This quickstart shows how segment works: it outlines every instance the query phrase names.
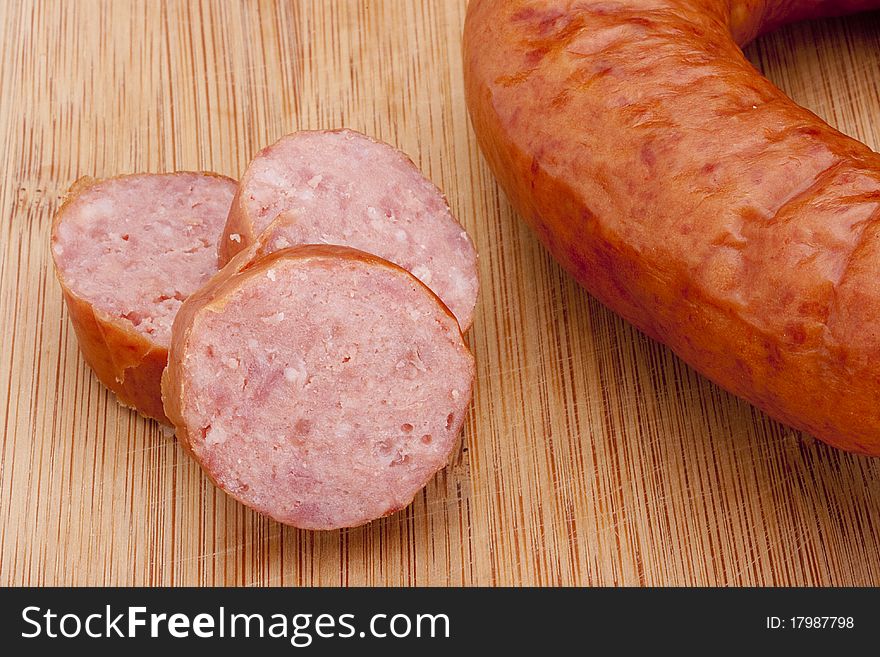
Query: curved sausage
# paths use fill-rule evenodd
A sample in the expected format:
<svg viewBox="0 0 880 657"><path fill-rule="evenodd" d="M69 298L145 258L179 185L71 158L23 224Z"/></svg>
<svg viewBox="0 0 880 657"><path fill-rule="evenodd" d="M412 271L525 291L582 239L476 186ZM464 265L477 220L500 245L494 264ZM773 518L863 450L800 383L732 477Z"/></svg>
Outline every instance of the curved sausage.
<svg viewBox="0 0 880 657"><path fill-rule="evenodd" d="M456 315L464 331L471 325L478 291L475 250L466 232L454 218L442 193L426 179L405 154L390 146L348 129L331 131L304 131L287 135L255 156L244 173L218 250L221 266L252 242L279 214L288 213L293 218L283 231L288 245L329 243L348 246L374 254L402 266L430 287Z"/></svg>
<svg viewBox="0 0 880 657"><path fill-rule="evenodd" d="M184 302L175 320L168 367L163 378L164 405L181 441L216 484L242 503L283 523L306 529L328 529L358 525L403 509L438 470L445 466L457 440L471 396L475 364L453 315L431 291L405 270L377 257L342 246L308 245L279 250L242 265L241 255L206 286Z"/></svg>
<svg viewBox="0 0 880 657"><path fill-rule="evenodd" d="M173 318L183 300L216 273L216 247L237 185L234 180L213 174L183 172L167 174L136 174L103 180L81 179L75 183L53 221L51 249L57 275L82 354L99 379L125 405L159 421L169 423L162 406L160 381L166 362Z"/></svg>
<svg viewBox="0 0 880 657"><path fill-rule="evenodd" d="M592 294L650 336L666 344L701 373L780 420L845 450L880 455L880 329L880 156L792 102L749 64L737 45L787 20L880 6L877 0L838 2L815 0L627 0L471 1L463 37L467 100L475 132L488 162L514 207L530 224L556 259Z"/></svg>

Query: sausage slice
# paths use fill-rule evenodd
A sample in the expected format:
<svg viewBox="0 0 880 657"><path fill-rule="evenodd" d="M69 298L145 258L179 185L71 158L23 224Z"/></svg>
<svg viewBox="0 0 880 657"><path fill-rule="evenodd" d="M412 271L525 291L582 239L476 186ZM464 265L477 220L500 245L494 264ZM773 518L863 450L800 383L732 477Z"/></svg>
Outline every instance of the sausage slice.
<svg viewBox="0 0 880 657"><path fill-rule="evenodd" d="M305 529L329 529L359 525L404 508L437 471L444 467L456 443L471 396L475 364L453 315L427 287L400 267L372 255L340 246L310 245L278 250L240 267L238 259L183 304L175 320L168 367L163 378L164 405L180 439L216 484L242 503L281 522Z"/></svg>
<svg viewBox="0 0 880 657"><path fill-rule="evenodd" d="M318 243L345 245L378 255L405 268L431 288L454 313L464 331L471 325L478 289L475 250L466 232L454 218L441 191L425 178L406 155L390 146L350 130L305 131L287 135L258 154L244 173L218 250L221 266L250 244L279 214L290 213L294 219L285 225L283 238L290 245Z"/></svg>
<svg viewBox="0 0 880 657"><path fill-rule="evenodd" d="M71 188L69 196L56 215L52 230L51 249L56 271L83 356L103 384L113 391L122 403L151 418L168 423L162 406L160 380L166 364L172 321L183 300L217 272L216 247L237 185L234 180L213 174L182 172L165 174L136 174L103 180L81 179Z"/></svg>

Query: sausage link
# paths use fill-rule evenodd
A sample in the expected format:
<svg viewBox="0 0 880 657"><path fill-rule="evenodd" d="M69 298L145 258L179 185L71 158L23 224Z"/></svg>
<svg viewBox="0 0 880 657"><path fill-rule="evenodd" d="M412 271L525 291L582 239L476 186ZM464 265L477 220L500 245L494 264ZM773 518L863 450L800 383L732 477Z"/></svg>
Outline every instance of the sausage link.
<svg viewBox="0 0 880 657"><path fill-rule="evenodd" d="M879 7L877 0L835 2L811 0L773 2L710 0L525 1L475 0L469 4L463 43L467 100L475 132L489 165L512 203L559 262L598 299L675 352L704 375L778 419L845 450L880 455L880 333L875 322L880 314L880 156L794 103L749 65L738 45L789 20Z"/></svg>

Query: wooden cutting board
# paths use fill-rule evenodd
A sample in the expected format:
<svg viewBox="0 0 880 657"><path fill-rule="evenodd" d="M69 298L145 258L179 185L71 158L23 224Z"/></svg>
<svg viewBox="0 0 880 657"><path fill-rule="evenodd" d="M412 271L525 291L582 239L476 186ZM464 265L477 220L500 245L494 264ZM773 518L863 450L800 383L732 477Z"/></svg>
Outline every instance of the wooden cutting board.
<svg viewBox="0 0 880 657"><path fill-rule="evenodd" d="M466 2L389 0L329 2L38 0L0 3L0 205L3 221L0 230L0 414L0 584L188 585L753 584L880 584L880 461L841 453L781 425L712 385L589 297L553 262L512 212L478 152L463 99L460 39ZM480 251L482 291L476 322L468 338L478 360L478 382L462 450L406 511L363 528L329 533L298 532L258 516L215 490L169 434L118 405L83 363L51 269L47 243L51 217L68 185L80 175L107 176L122 172L209 169L236 177L257 150L294 129L351 126L400 146L443 190ZM880 15L796 25L750 46L748 57L801 103L877 150L880 140Z"/></svg>

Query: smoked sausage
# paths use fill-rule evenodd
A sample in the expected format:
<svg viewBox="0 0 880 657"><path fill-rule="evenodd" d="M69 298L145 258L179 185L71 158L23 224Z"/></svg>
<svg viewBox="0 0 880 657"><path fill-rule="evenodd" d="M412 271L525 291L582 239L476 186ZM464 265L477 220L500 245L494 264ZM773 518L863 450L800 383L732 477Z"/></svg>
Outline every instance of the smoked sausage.
<svg viewBox="0 0 880 657"><path fill-rule="evenodd" d="M52 228L51 249L57 275L82 354L99 379L125 405L167 424L161 398L161 375L165 368L173 318L184 299L217 272L216 249L237 184L234 180L213 174L181 172L165 174L134 174L103 180L82 179L76 182L55 217Z"/></svg>
<svg viewBox="0 0 880 657"><path fill-rule="evenodd" d="M752 67L740 50L742 43L787 21L880 7L878 0L472 0L468 6L463 45L466 97L475 133L490 167L515 208L560 263L597 298L653 338L664 343L705 376L778 419L842 449L880 456L880 156L794 103Z"/></svg>
<svg viewBox="0 0 880 657"><path fill-rule="evenodd" d="M304 529L331 529L358 525L403 509L438 470L445 466L458 438L472 394L475 364L453 315L432 291L404 269L378 257L342 246L308 245L278 250L245 262L249 252L242 252L206 285L183 303L174 321L168 367L162 381L165 408L180 440L218 486L246 505L281 522Z"/></svg>
<svg viewBox="0 0 880 657"><path fill-rule="evenodd" d="M348 246L378 255L408 270L434 291L456 316L464 331L471 326L478 289L475 248L466 232L453 216L442 192L423 175L406 155L391 146L349 129L322 131L303 131L287 135L262 151L251 161L242 177L219 248L219 262L224 266L235 254L252 244L263 230L282 213L291 216L283 231L286 244L334 244Z"/></svg>

